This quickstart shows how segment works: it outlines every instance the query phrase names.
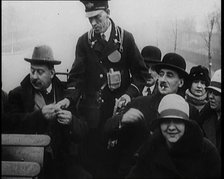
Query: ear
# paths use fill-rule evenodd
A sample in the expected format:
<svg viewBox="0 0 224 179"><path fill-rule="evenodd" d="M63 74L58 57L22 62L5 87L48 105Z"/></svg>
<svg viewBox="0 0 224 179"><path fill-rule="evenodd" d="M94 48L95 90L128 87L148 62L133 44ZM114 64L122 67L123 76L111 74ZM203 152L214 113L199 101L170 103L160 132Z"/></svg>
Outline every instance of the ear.
<svg viewBox="0 0 224 179"><path fill-rule="evenodd" d="M104 11L107 13L108 17L109 17L110 13L110 9L109 8Z"/></svg>
<svg viewBox="0 0 224 179"><path fill-rule="evenodd" d="M179 81L179 83L178 87L181 88L184 84L184 79L182 77Z"/></svg>
<svg viewBox="0 0 224 179"><path fill-rule="evenodd" d="M51 70L51 78L52 80L55 74L55 69L53 67Z"/></svg>

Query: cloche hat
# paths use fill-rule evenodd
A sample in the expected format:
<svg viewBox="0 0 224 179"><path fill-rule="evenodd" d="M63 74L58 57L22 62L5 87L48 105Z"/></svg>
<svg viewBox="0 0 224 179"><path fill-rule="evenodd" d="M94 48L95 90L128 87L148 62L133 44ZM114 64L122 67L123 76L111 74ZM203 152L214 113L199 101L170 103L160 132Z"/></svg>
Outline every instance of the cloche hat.
<svg viewBox="0 0 224 179"><path fill-rule="evenodd" d="M209 72L207 68L203 66L199 65L197 66L195 66L191 68L189 76L189 85L190 85L194 82L192 81L199 80L205 81L205 85L208 86L210 82Z"/></svg>
<svg viewBox="0 0 224 179"><path fill-rule="evenodd" d="M212 89L218 91L220 94L221 92L221 69L219 69L216 71L215 72L211 80L210 85L206 88L208 89Z"/></svg>
<svg viewBox="0 0 224 179"><path fill-rule="evenodd" d="M160 102L158 109L158 115L157 119L153 120L152 123L152 129L155 129L161 122L166 120L169 119L179 119L185 122L190 122L189 115L189 105L183 97L177 94L167 94L169 95L165 95Z"/></svg>

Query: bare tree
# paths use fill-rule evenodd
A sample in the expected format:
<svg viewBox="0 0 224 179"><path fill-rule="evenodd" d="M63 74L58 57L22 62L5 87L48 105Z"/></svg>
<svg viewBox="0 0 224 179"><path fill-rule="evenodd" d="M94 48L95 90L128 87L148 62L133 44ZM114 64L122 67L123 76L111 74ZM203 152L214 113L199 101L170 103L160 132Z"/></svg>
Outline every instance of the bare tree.
<svg viewBox="0 0 224 179"><path fill-rule="evenodd" d="M177 39L178 35L177 32L178 34L177 23L177 18L175 21L175 26L173 30L174 36L174 52L176 52L177 48Z"/></svg>
<svg viewBox="0 0 224 179"><path fill-rule="evenodd" d="M205 44L208 56L209 68L210 77L211 75L212 59L211 50L211 43L213 31L216 19L216 15L217 16L215 12L212 12L212 13L208 15L208 19L206 20L208 20L206 26L207 24L207 31L203 33L202 32L202 37L205 42Z"/></svg>

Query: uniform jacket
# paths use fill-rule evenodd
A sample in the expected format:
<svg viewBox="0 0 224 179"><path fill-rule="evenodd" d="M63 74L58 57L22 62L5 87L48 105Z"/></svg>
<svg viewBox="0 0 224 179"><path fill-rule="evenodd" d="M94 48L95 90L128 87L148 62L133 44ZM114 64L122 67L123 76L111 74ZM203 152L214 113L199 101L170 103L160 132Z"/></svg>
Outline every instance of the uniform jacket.
<svg viewBox="0 0 224 179"><path fill-rule="evenodd" d="M112 116L115 102L115 98L119 98L122 94L127 94L132 98L140 95L145 84L145 79L143 73L147 72L147 69L136 45L132 34L115 25L111 19L112 27L110 37L108 42L104 42L94 34L92 30L82 35L78 40L75 53L75 60L69 75L66 97L75 103L79 102L79 114L87 121L89 129L88 134L81 146L80 153L81 160L88 171L95 177L108 178L112 174L107 172L111 166L111 164L107 157L109 156L106 149L107 145L103 142L102 129L106 120ZM114 90L109 90L107 79L107 74L111 67L115 71L120 71L121 75L121 82L120 87ZM122 58L116 57L115 61L109 60L108 56L113 53L120 53L121 57ZM78 100L80 95L81 95L80 101Z"/></svg>
<svg viewBox="0 0 224 179"><path fill-rule="evenodd" d="M9 100L9 105L10 123L12 124L11 133L34 134L48 134L51 138L51 142L52 148L55 153L60 153L59 149L61 149L60 145L64 144L68 144L69 140L64 140L66 139L75 138L79 140L83 134L85 124L73 115L72 125L68 126L64 126L58 123L56 119L50 122L45 119L42 114L41 110L34 110L34 89L31 84L29 75L27 75L21 83L22 84L11 91L10 90L8 98ZM64 90L63 86L57 77L54 77L52 81L52 85L55 89L56 103L64 98Z"/></svg>
<svg viewBox="0 0 224 179"><path fill-rule="evenodd" d="M202 109L201 114L202 128L204 132L205 137L207 137L218 149L221 154L221 124L222 116L218 121L218 117L216 111L210 108L210 104L208 102L205 107Z"/></svg>
<svg viewBox="0 0 224 179"><path fill-rule="evenodd" d="M91 31L86 33L79 38L77 43L75 55L75 60L69 75L67 97L74 100L76 103L81 91L83 96L80 103L81 109L84 105L84 108L81 113L87 118L94 118L94 125L92 121L88 121L89 125L96 127L103 121L96 121L97 119L104 120L112 116L115 100L117 98L126 93L132 98L140 95L145 83L145 79L143 74L147 69L133 38L132 34L124 30L122 36L122 31L120 27L115 26L115 25L111 19L112 28L109 41L103 45L96 35ZM121 75L121 85L119 88L112 91L108 88L107 81L107 74L112 67L114 71L120 71ZM113 62L108 59L108 55L117 50L121 55L121 59L117 62ZM99 109L99 115L96 113L97 109ZM100 101L96 100L100 99Z"/></svg>
<svg viewBox="0 0 224 179"><path fill-rule="evenodd" d="M186 124L185 132L184 136L176 143L172 149L168 149L165 139L159 130L156 131L139 150L139 154L136 165L132 168L129 174L126 178L191 178L221 178L221 158L217 150L213 144L208 140L204 138L202 132L197 124L193 122L193 125L188 128Z"/></svg>

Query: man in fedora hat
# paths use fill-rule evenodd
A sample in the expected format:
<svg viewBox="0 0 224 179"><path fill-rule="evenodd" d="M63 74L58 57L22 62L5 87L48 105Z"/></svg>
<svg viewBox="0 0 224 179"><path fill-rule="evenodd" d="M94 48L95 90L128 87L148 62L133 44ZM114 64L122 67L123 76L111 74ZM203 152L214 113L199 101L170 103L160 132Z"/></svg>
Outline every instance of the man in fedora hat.
<svg viewBox="0 0 224 179"><path fill-rule="evenodd" d="M205 135L218 149L221 154L221 119L222 121L221 112L221 69L218 69L214 74L212 77L212 78L208 87L206 87L208 94L208 100L209 100L205 107L202 109L201 114L202 127Z"/></svg>
<svg viewBox="0 0 224 179"><path fill-rule="evenodd" d="M76 136L76 138L80 138L85 124L73 115L70 109L68 110L62 109L57 106L56 103L64 98L64 87L59 79L55 75L54 65L60 64L61 62L54 59L52 49L46 45L42 45L34 47L32 58L25 58L25 61L30 62L30 73L22 81L19 86L9 92L8 98L9 106L9 110L11 121L13 121L14 133L31 134L48 134L51 138L51 142L49 148L47 146L45 158L46 159L44 173L44 178L64 178L64 170L68 170L64 166L66 161L63 159L66 155L72 137ZM57 170L57 166L62 169Z"/></svg>
<svg viewBox="0 0 224 179"><path fill-rule="evenodd" d="M144 141L150 132L152 132L151 127L151 123L157 116L157 112L158 106L161 100L165 95L170 94L177 94L182 93L183 87L185 82L188 77L188 73L185 71L186 67L186 63L184 59L181 55L174 53L167 53L163 58L161 63L155 64L155 69L159 75L158 80L158 92L152 95L148 96L143 96L135 98L132 102L127 105L125 112L121 115L110 118L105 125L105 134L110 141L111 137L116 142L118 147L122 146L126 153L122 152L122 156L128 156L123 160L129 161L129 165L121 166L120 171L126 171L126 175L130 168L132 159L130 159ZM192 105L190 111L190 115L195 121L199 116L198 112ZM123 145L124 142L127 145ZM125 147L128 146L128 149Z"/></svg>
<svg viewBox="0 0 224 179"><path fill-rule="evenodd" d="M203 137L203 134L198 124L189 118L189 105L184 98L176 94L168 94L163 97L158 106L158 117L153 121L152 125L155 132L153 133L139 150L139 156L136 165L131 170L129 174L126 178L198 178L221 178L221 158L215 146L207 139Z"/></svg>
<svg viewBox="0 0 224 179"><path fill-rule="evenodd" d="M144 88L142 92L142 95L145 96L150 95L156 91L156 82L158 78L158 74L155 69L154 66L155 64L160 63L161 63L161 52L159 48L154 46L146 46L142 49L141 54L144 59L144 61L148 69L147 78L147 84Z"/></svg>
<svg viewBox="0 0 224 179"><path fill-rule="evenodd" d="M108 165L108 161L105 156L107 152L107 150L102 141L102 129L106 120L114 114L114 106L120 108L128 103L134 98L142 94L141 93L146 81L144 75L147 71L147 69L131 33L116 25L110 17L110 12L108 2L107 0L95 1L82 0L81 2L84 4L86 15L92 27L90 31L83 34L78 40L76 47L75 61L69 74L67 93L65 100L58 103L59 105L67 107L70 103L77 103L81 93L82 95L79 105L79 111L81 116L87 121L89 128L89 134L85 148L91 148L91 150L82 150L82 153L86 152L85 157L83 160L87 167L94 177L98 177L105 178L109 177L104 169Z"/></svg>

